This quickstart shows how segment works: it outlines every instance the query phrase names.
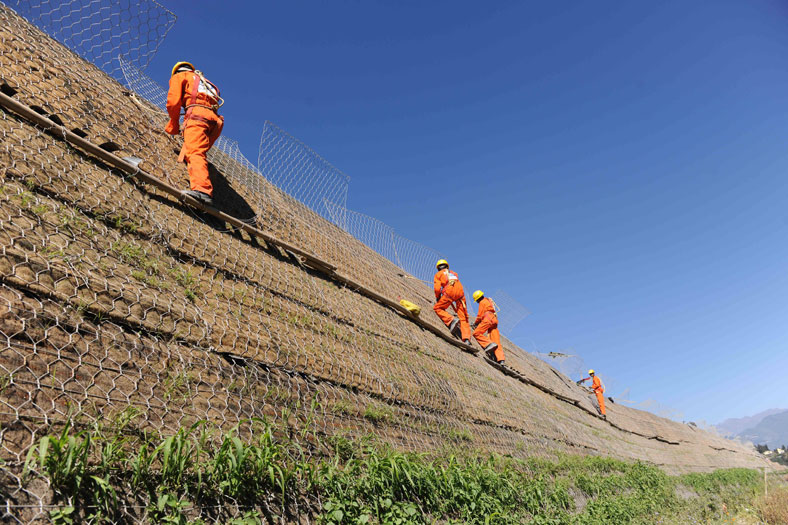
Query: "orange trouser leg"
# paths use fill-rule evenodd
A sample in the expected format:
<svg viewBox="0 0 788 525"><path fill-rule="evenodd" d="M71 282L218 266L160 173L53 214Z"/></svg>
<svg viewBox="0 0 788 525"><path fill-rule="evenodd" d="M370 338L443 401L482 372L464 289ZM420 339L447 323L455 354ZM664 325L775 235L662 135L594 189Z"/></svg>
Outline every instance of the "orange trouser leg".
<svg viewBox="0 0 788 525"><path fill-rule="evenodd" d="M454 318L454 316L448 312L447 313L447 309L452 303L452 301L445 293L436 303L433 307L433 309L438 316L446 326L450 325Z"/></svg>
<svg viewBox="0 0 788 525"><path fill-rule="evenodd" d="M501 361L505 360L505 355L501 346L500 339L500 334L497 328L497 322L492 322L485 319L481 321L473 333L473 335L482 347L483 348L494 342L498 346L494 352L496 361ZM489 338L485 333L489 331Z"/></svg>
<svg viewBox="0 0 788 525"><path fill-rule="evenodd" d="M210 179L206 155L221 131L219 123L210 123L194 119L187 122L183 132L184 140L182 154L184 160L187 164L190 180L190 189L202 192L212 196L213 188Z"/></svg>
<svg viewBox="0 0 788 525"><path fill-rule="evenodd" d="M595 392L596 396L599 406L601 414L604 415L606 414L605 406L604 397L603 393L597 392Z"/></svg>
<svg viewBox="0 0 788 525"><path fill-rule="evenodd" d="M472 335L478 342L483 349L493 341L485 334L491 328L491 324L487 320L482 320L477 326Z"/></svg>
<svg viewBox="0 0 788 525"><path fill-rule="evenodd" d="M461 336L462 340L470 340L471 335L471 331L465 299L464 296L461 300L455 301L453 307L456 312L460 322Z"/></svg>
<svg viewBox="0 0 788 525"><path fill-rule="evenodd" d="M497 323L490 329L490 337L494 343L498 345L495 351L495 357L498 362L505 360L505 356L500 340L500 333L497 327Z"/></svg>

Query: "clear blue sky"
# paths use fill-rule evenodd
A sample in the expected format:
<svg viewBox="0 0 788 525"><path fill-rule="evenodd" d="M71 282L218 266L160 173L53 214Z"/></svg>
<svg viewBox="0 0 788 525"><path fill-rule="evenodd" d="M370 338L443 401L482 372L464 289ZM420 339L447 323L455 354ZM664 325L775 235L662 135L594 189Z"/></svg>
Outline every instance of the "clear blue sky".
<svg viewBox="0 0 788 525"><path fill-rule="evenodd" d="M164 85L175 60L191 60L222 88L227 132L255 162L263 120L269 119L299 138L351 177L349 206L387 222L404 235L445 252L468 288L505 289L534 312L513 333L516 341L532 341L543 351L573 348L589 365L631 389L632 400L652 399L683 412L686 419L713 421L788 405L788 37L788 4L774 0L695 2L426 2L418 1L290 2L161 0L180 18L147 71Z"/></svg>

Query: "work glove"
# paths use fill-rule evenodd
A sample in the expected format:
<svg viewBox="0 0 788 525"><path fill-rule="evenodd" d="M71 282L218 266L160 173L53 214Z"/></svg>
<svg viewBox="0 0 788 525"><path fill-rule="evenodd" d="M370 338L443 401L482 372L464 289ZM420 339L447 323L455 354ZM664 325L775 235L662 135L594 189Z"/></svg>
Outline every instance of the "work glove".
<svg viewBox="0 0 788 525"><path fill-rule="evenodd" d="M578 380L577 382L576 380L576 385L581 386L582 386L583 381L582 380Z"/></svg>

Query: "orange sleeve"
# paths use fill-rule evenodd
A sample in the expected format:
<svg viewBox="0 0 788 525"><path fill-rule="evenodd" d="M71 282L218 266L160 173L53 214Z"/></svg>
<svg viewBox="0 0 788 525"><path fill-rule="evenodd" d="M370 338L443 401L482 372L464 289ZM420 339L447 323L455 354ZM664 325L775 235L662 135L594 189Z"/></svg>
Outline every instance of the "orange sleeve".
<svg viewBox="0 0 788 525"><path fill-rule="evenodd" d="M441 290L444 284L443 281L445 275L443 271L440 271L435 274L434 279L434 291L436 299L439 299L441 294Z"/></svg>
<svg viewBox="0 0 788 525"><path fill-rule="evenodd" d="M476 318L473 324L479 324L483 319L486 313L492 310L492 308L489 300L486 297L479 302L479 310Z"/></svg>
<svg viewBox="0 0 788 525"><path fill-rule="evenodd" d="M593 380L592 387L594 390L601 389L601 382L599 378L600 377L595 376Z"/></svg>
<svg viewBox="0 0 788 525"><path fill-rule="evenodd" d="M187 75L180 73L172 76L170 80L166 106L170 119L165 128L165 132L174 135L179 134L179 121L181 108L183 104L183 99L187 81Z"/></svg>

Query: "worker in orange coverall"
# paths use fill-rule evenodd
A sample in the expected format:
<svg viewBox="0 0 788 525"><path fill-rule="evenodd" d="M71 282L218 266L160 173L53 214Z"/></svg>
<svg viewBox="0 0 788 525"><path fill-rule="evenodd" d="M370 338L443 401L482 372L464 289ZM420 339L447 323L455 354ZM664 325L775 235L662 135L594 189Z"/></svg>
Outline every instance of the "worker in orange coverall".
<svg viewBox="0 0 788 525"><path fill-rule="evenodd" d="M500 344L500 334L498 328L498 320L494 302L490 298L486 298L481 290L476 290L473 294L474 301L478 303L479 307L477 316L473 324L474 330L472 334L487 354L489 358L501 364L505 363L505 358L503 350ZM489 337L485 334L489 331Z"/></svg>
<svg viewBox="0 0 788 525"><path fill-rule="evenodd" d="M164 130L169 134L176 135L180 132L179 121L181 108L185 109L183 129L183 146L177 161L187 163L190 181L190 190L184 193L207 205L212 205L213 189L210 179L206 155L221 133L224 121L218 114L218 109L223 103L217 87L207 79L188 62L177 62L172 70L166 106L170 119Z"/></svg>
<svg viewBox="0 0 788 525"><path fill-rule="evenodd" d="M437 272L434 277L434 288L436 303L433 308L436 313L453 334L459 324L461 338L465 343L469 343L471 334L464 290L455 272L449 270L449 265L446 260L442 259L436 263ZM457 314L457 319L446 310L451 305Z"/></svg>
<svg viewBox="0 0 788 525"><path fill-rule="evenodd" d="M599 409L601 414L604 419L606 419L606 414L604 398L604 391L605 391L600 379L595 375L595 371L592 369L588 371L590 377L584 378L578 381L577 384L579 385L588 380L592 378L592 385L591 387L596 396L599 405Z"/></svg>

